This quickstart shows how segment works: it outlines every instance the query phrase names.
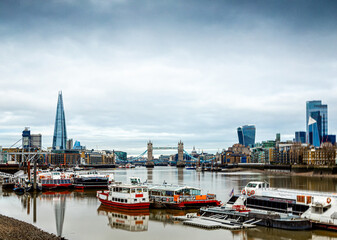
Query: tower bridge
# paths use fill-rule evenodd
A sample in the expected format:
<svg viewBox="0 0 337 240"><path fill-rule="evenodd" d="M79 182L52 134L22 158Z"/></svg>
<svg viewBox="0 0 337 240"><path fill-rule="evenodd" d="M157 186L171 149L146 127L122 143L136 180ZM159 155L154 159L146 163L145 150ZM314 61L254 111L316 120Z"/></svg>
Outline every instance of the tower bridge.
<svg viewBox="0 0 337 240"><path fill-rule="evenodd" d="M199 156L201 157L196 158L188 153L184 148L184 143L180 140L178 143L177 147L169 146L153 146L153 142L151 140L147 142L147 149L142 153L138 156L132 159L130 162L134 164L145 164L148 168L154 167L155 163L153 153L154 150L177 150L178 154L177 155L177 167L183 167L187 164L191 164L194 165L204 163L210 163L218 158L218 156L214 156L213 158L209 159L205 159L204 156ZM117 155L115 155L116 159L116 162L125 162L121 160L120 160ZM147 155L147 160L145 161L140 159L143 158L146 153Z"/></svg>

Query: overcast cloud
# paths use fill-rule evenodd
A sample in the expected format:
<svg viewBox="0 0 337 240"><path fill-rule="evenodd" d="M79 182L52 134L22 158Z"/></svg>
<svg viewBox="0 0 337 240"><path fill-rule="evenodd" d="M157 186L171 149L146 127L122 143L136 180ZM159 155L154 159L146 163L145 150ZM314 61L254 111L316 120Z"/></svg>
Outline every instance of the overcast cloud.
<svg viewBox="0 0 337 240"><path fill-rule="evenodd" d="M0 2L0 145L8 147L18 140L24 127L30 126L32 133L42 133L44 147L51 147L58 91L62 90L69 138L80 141L89 148L126 150L129 154L139 154L145 150L147 141L151 139L156 146L175 146L180 139L185 143L185 148L189 150L195 145L197 149L213 152L226 148L237 142L236 127L246 124L255 124L257 129L256 141L274 139L277 132L281 132L282 140L293 139L295 131L305 130L305 104L307 100L319 99L328 104L329 124L329 133L337 134L337 3L332 1L198 1L88 0L21 1L9 0Z"/></svg>

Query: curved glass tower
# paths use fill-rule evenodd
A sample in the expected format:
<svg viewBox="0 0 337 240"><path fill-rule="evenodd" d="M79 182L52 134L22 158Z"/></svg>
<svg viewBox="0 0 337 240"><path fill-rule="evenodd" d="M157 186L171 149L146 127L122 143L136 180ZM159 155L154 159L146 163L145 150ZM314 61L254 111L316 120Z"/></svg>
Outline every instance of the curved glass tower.
<svg viewBox="0 0 337 240"><path fill-rule="evenodd" d="M256 129L254 125L246 125L241 127L240 126L237 130L238 134L239 143L245 146L254 147L255 143L255 137Z"/></svg>
<svg viewBox="0 0 337 240"><path fill-rule="evenodd" d="M53 144L52 146L54 150L65 150L66 148L67 135L66 131L66 127L64 110L63 103L62 92L60 91L58 95L58 100L57 107L55 124L54 129Z"/></svg>

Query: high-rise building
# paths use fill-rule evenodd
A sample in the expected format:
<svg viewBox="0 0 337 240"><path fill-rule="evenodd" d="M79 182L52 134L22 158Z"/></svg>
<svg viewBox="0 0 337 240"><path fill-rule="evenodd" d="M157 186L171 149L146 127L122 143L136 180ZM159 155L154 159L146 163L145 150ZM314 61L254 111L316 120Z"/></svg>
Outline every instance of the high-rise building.
<svg viewBox="0 0 337 240"><path fill-rule="evenodd" d="M280 133L276 133L276 137L275 141L278 142L282 141L281 140L281 134Z"/></svg>
<svg viewBox="0 0 337 240"><path fill-rule="evenodd" d="M238 129L237 130L238 135L239 143L245 146L254 147L255 143L255 137L256 129L254 125L245 125L241 127L236 128Z"/></svg>
<svg viewBox="0 0 337 240"><path fill-rule="evenodd" d="M306 132L302 131L297 131L299 132L295 132L295 142L298 143L306 143Z"/></svg>
<svg viewBox="0 0 337 240"><path fill-rule="evenodd" d="M31 134L30 136L30 131L29 127L27 127L23 130L22 135L22 147L25 149L29 149L31 147L30 144Z"/></svg>
<svg viewBox="0 0 337 240"><path fill-rule="evenodd" d="M333 145L337 144L336 143L336 135L324 135L323 137L323 141L321 142L329 142Z"/></svg>
<svg viewBox="0 0 337 240"><path fill-rule="evenodd" d="M65 118L63 102L62 94L61 90L58 95L58 100L57 107L55 124L54 131L53 142L52 146L54 150L66 150L67 135L66 128Z"/></svg>
<svg viewBox="0 0 337 240"><path fill-rule="evenodd" d="M328 135L328 115L327 106L326 104L322 104L322 101L318 100L313 100L315 101L307 101L306 104L306 133L307 131L306 139L309 144L309 138L310 134L312 135L314 134L310 131L309 122L309 118L311 118L316 121L319 138L319 142L321 143L324 135Z"/></svg>
<svg viewBox="0 0 337 240"><path fill-rule="evenodd" d="M35 149L41 149L42 145L42 135L40 134L31 134L31 147Z"/></svg>
<svg viewBox="0 0 337 240"><path fill-rule="evenodd" d="M68 141L67 139L67 147L66 145L67 150L69 150L73 149L73 139L69 139Z"/></svg>
<svg viewBox="0 0 337 240"><path fill-rule="evenodd" d="M41 149L42 145L42 135L40 134L31 134L29 127L25 127L25 128L22 133L22 143L23 149L28 150L28 151L32 149Z"/></svg>
<svg viewBox="0 0 337 240"><path fill-rule="evenodd" d="M308 143L316 147L319 147L320 145L320 141L318 125L315 119L311 117L309 117L308 125L309 129Z"/></svg>

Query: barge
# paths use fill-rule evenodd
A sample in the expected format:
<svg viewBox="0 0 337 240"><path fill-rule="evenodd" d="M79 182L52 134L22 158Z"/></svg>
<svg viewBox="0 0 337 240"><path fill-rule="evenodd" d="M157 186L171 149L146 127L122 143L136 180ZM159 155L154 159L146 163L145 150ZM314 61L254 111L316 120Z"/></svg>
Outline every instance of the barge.
<svg viewBox="0 0 337 240"><path fill-rule="evenodd" d="M207 194L201 195L201 189L196 188L192 187L175 185L164 184L162 185L157 185L149 186L150 204L150 208L171 208L176 209L199 208L205 206L220 206L221 202L217 200L215 194Z"/></svg>

